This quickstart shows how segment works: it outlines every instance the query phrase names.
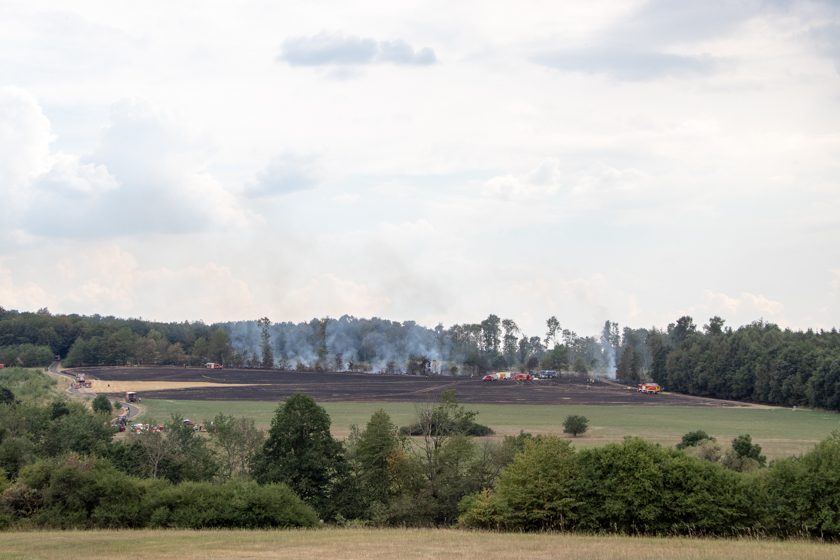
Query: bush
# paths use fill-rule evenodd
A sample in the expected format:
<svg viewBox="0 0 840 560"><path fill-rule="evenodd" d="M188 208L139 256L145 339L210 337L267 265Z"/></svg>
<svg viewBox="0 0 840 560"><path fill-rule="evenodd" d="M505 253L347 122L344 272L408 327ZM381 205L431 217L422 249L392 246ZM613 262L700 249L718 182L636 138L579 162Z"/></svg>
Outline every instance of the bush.
<svg viewBox="0 0 840 560"><path fill-rule="evenodd" d="M425 435L435 437L453 435L460 435L480 437L495 434L490 427L477 423L474 418L479 414L475 411L466 410L463 405L458 405L454 390L446 390L441 395L440 402L426 407L419 410L419 422L400 428L401 435L420 436Z"/></svg>
<svg viewBox="0 0 840 560"><path fill-rule="evenodd" d="M107 396L103 394L98 394L94 399L92 403L92 408L94 412L101 413L112 414L113 408L111 403Z"/></svg>
<svg viewBox="0 0 840 560"><path fill-rule="evenodd" d="M761 447L757 444L752 444L751 435L746 434L736 437L732 442L732 447L725 454L721 462L725 467L738 472L752 472L758 470L766 465L766 457L761 454Z"/></svg>
<svg viewBox="0 0 840 560"><path fill-rule="evenodd" d="M462 514L460 521L463 525L473 527L500 528L511 530L562 530L570 528L575 509L578 505L571 489L575 479L575 453L568 442L555 437L537 437L525 442L523 450L501 474L494 494L485 493L461 502Z"/></svg>
<svg viewBox="0 0 840 560"><path fill-rule="evenodd" d="M781 536L801 536L806 535L834 539L840 538L840 432L834 432L830 437L818 444L814 450L801 457L775 461L771 467L762 473L761 481L767 505L765 523L769 530Z"/></svg>
<svg viewBox="0 0 840 560"><path fill-rule="evenodd" d="M694 446L683 449L684 453L689 456L697 458L714 463L720 463L723 453L721 446L713 440L709 439L710 440L704 440Z"/></svg>
<svg viewBox="0 0 840 560"><path fill-rule="evenodd" d="M676 449L684 449L690 447L695 447L705 441L714 441L714 439L701 429L696 431L690 432L683 435L680 443L676 445Z"/></svg>
<svg viewBox="0 0 840 560"><path fill-rule="evenodd" d="M180 528L254 528L312 527L318 524L318 516L285 485L260 486L253 482L230 482L219 485L208 483L187 483L173 485L157 480L143 480L124 475L105 461L71 456L59 460L41 461L23 469L18 481L2 493L0 508L18 523L31 522L33 526L51 528L138 528L152 526Z"/></svg>
<svg viewBox="0 0 840 560"><path fill-rule="evenodd" d="M463 435L477 437L481 437L495 434L494 430L490 427L473 421L465 424L460 428L464 432L458 432ZM406 436L421 436L425 434L425 429L419 422L408 426L399 427L399 434ZM436 424L432 424L429 435L434 436L443 435Z"/></svg>
<svg viewBox="0 0 840 560"><path fill-rule="evenodd" d="M252 481L234 481L220 484L188 482L166 488L149 499L147 508L152 512L151 524L155 526L198 529L211 528L265 528L312 527L318 525L318 517L314 510L305 504L285 484L273 484L261 486Z"/></svg>
<svg viewBox="0 0 840 560"><path fill-rule="evenodd" d="M676 451L664 449L636 438L629 438L623 443L574 452L567 442L552 438L535 438L502 474L495 491L477 495L463 501L460 522L467 527L498 528L513 530L577 530L589 532L616 532L630 534L675 534L734 535L758 529L760 516L754 498L756 491L754 479L727 470L718 465L694 459Z"/></svg>
<svg viewBox="0 0 840 560"><path fill-rule="evenodd" d="M4 474L13 479L17 477L21 468L33 460L35 446L29 439L21 437L5 437L0 444L0 474Z"/></svg>
<svg viewBox="0 0 840 560"><path fill-rule="evenodd" d="M749 434L743 434L732 440L732 449L739 457L756 461L760 466L764 466L766 463L766 457L761 454L761 446L757 444L753 444Z"/></svg>

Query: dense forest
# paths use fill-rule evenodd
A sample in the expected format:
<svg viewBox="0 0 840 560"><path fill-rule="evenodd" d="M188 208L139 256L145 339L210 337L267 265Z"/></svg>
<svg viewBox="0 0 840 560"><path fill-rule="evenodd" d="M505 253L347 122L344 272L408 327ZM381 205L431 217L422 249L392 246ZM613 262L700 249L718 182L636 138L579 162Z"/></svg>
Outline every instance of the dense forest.
<svg viewBox="0 0 840 560"><path fill-rule="evenodd" d="M58 354L66 366L146 364L199 365L211 361L234 367L264 367L305 371L348 371L424 375L478 375L490 371L508 369L527 371L546 369L615 377L622 382L656 381L670 390L696 395L790 406L806 406L840 410L840 332L832 331L793 331L760 321L734 329L725 326L725 320L715 316L700 329L691 317L683 316L665 328L620 328L616 322L606 321L599 336L583 336L562 327L556 317L547 318L545 332L536 335L523 333L514 320L491 315L481 322L429 328L414 323L350 317L314 319L306 323L272 322L268 319L208 325L202 322L165 323L100 316L55 315L44 309L34 313L0 309L0 363L24 366L46 365Z"/></svg>

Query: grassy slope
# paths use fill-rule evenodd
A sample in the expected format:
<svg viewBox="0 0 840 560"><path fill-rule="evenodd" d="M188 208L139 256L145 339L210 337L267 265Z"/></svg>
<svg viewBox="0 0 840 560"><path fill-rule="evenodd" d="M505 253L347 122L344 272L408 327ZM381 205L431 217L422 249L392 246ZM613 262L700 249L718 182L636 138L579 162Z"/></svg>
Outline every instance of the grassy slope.
<svg viewBox="0 0 840 560"><path fill-rule="evenodd" d="M43 368L29 368L7 367L0 370L0 386L10 389L18 400L28 402L44 403L57 397L67 388L68 383L60 383L44 372Z"/></svg>
<svg viewBox="0 0 840 560"><path fill-rule="evenodd" d="M171 558L186 560L213 558L235 559L244 558L285 558L306 559L341 558L346 560L367 559L395 559L446 558L451 560L471 558L495 559L578 559L619 558L629 560L654 559L692 560L711 559L755 560L764 559L821 560L840 557L837 546L814 542L741 540L709 540L674 538L647 538L545 534L502 534L447 530L325 529L313 531L117 531L0 533L0 559L46 559L83 558L91 560L121 558L136 560Z"/></svg>
<svg viewBox="0 0 840 560"><path fill-rule="evenodd" d="M727 443L738 434L750 433L770 458L800 453L809 449L833 430L840 429L840 414L818 411L775 408L728 408L565 405L467 405L469 409L479 411L478 421L492 427L499 434L514 434L522 430L534 433L562 433L562 421L568 414L581 414L590 419L590 431L575 442L580 446L596 445L611 441L618 441L630 434L671 446L686 432L702 429ZM174 411L195 420L209 419L220 413L254 418L263 428L268 426L277 404L272 402L143 400L148 418L166 420ZM346 435L351 424L364 425L376 409L383 408L399 426L412 422L416 414L416 405L409 403L321 403L332 418L334 434L340 437Z"/></svg>

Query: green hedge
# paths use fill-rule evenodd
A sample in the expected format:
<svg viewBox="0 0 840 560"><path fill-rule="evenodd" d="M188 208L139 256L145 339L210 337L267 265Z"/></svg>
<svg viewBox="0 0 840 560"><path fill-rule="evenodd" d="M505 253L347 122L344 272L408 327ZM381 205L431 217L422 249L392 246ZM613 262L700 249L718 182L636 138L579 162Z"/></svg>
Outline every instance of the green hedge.
<svg viewBox="0 0 840 560"><path fill-rule="evenodd" d="M159 480L137 479L117 471L108 462L71 455L57 460L41 461L23 468L17 481L0 493L0 525L51 528L139 528L143 527L200 528L257 528L314 527L319 522L314 510L305 504L284 484L261 485L251 481L233 481L222 484L200 483L185 483L174 485Z"/></svg>
<svg viewBox="0 0 840 560"><path fill-rule="evenodd" d="M461 503L460 525L468 527L523 531L560 530L638 534L728 536L750 534L762 534L778 536L812 536L830 539L840 538L840 433L836 433L801 458L782 460L757 473L738 473L708 462L634 438L597 448L575 451L567 442L554 437L539 437L527 443L525 448L502 473L494 490L471 496Z"/></svg>

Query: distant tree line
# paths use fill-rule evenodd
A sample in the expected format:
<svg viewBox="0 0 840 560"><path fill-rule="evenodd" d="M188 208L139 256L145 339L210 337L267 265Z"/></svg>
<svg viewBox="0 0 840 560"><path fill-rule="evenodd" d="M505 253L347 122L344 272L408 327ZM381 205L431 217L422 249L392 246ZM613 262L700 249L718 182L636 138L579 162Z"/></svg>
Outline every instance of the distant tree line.
<svg viewBox="0 0 840 560"><path fill-rule="evenodd" d="M719 317L712 317L701 330L688 315L662 329L625 327L620 331L618 323L606 321L599 337L583 336L563 327L554 315L547 320L544 336L524 334L514 321L490 314L484 321L430 329L414 323L351 317L314 319L299 323L273 323L266 317L259 320L207 325L201 322L163 323L100 316L54 315L45 309L32 313L0 309L0 359L2 363L25 366L45 365L58 354L67 366L145 364L198 365L211 361L238 367L267 367L303 371L344 371L398 373L414 375L478 375L501 369L528 371L541 369L614 376L628 383L655 381L674 391L703 396L790 406L806 406L840 410L840 332L832 331L791 331L760 321L733 330Z"/></svg>
<svg viewBox="0 0 840 560"><path fill-rule="evenodd" d="M228 331L221 327L207 325L201 322L165 323L147 321L140 319L121 319L112 317L51 314L46 308L33 313L7 310L0 307L0 363L26 367L47 365L59 355L67 366L149 364L198 365L208 361L232 364L239 359L231 344Z"/></svg>
<svg viewBox="0 0 840 560"><path fill-rule="evenodd" d="M202 322L165 323L112 317L51 314L46 308L33 312L22 312L0 308L0 357L3 363L27 367L47 364L58 354L67 366L121 365L134 364L198 365L211 360L228 366L261 367L308 371L347 371L395 373L418 375L445 374L476 375L499 369L531 370L541 368L585 372L604 370L614 363L614 350L606 351L602 341L592 337L581 337L572 331L561 328L556 318L549 318L546 338L525 335L513 320L491 315L480 323L426 328L411 321L399 322L376 318L367 319L344 316L337 319L325 318L298 323L285 322L273 323L266 317L257 320L208 325Z"/></svg>
<svg viewBox="0 0 840 560"><path fill-rule="evenodd" d="M671 390L695 395L789 406L806 406L840 411L840 333L835 329L817 332L784 330L773 324L760 321L735 329L728 328L720 317L712 317L700 331L691 317L683 316L664 330L624 328L619 354L617 373L619 378L631 382L649 379L659 383Z"/></svg>

